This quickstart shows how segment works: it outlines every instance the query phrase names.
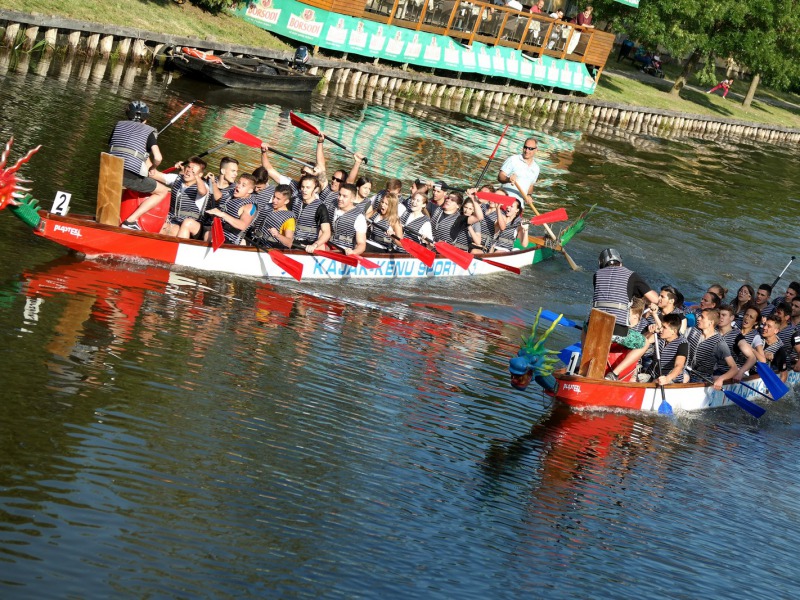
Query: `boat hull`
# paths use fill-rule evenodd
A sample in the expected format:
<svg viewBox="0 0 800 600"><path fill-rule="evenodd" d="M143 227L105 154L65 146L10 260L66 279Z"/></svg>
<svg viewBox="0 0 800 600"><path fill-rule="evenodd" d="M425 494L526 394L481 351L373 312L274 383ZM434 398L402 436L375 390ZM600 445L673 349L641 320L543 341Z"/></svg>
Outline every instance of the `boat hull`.
<svg viewBox="0 0 800 600"><path fill-rule="evenodd" d="M620 409L649 412L657 412L662 401L661 390L653 383L635 383L592 379L568 374L562 370L554 373L557 384L554 393L556 399L572 407L587 409ZM671 384L664 387L666 401L673 410L694 411L736 405L720 390L715 390L712 385L701 383ZM733 392L751 401L766 400L763 396L741 384L729 383L723 386L724 390ZM763 392L768 393L760 377L753 377L745 380L747 384Z"/></svg>
<svg viewBox="0 0 800 600"><path fill-rule="evenodd" d="M112 257L140 261L151 261L203 270L274 279L281 279L291 277L272 260L269 253L254 247L224 245L214 252L211 243L178 238L99 224L89 217L77 216L62 216L40 211L41 222L35 230L35 234L92 258ZM286 251L282 254L303 264L303 279L339 280L348 279L397 279L477 276L507 272L501 268L479 260L473 260L468 269L463 269L448 259L438 255L431 268L410 255L395 253L365 253L365 257L378 264L379 268L352 267L332 259L311 255L302 251ZM525 250L485 255L491 260L508 266L520 268L540 261L543 249L537 246Z"/></svg>
<svg viewBox="0 0 800 600"><path fill-rule="evenodd" d="M175 56L172 61L173 66L178 70L187 75L230 88L278 92L311 93L323 77L314 75L286 72L286 74L266 74L257 72L254 67L259 64L274 66L267 61L260 61L256 59L245 59L225 58L224 63L208 62L201 59L183 54Z"/></svg>

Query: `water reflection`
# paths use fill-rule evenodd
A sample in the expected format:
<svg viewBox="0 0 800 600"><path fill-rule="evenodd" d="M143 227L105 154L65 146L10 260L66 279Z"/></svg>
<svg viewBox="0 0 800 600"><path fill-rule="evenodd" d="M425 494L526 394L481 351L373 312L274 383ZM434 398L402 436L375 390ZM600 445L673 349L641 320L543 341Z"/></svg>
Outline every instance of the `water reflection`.
<svg viewBox="0 0 800 600"><path fill-rule="evenodd" d="M628 414L581 414L550 406L542 396L516 393L507 386L507 361L541 305L580 319L585 313L597 252L612 241L653 286L675 282L690 299L714 280L772 281L796 232L796 156L768 146L689 139L675 140L604 129L573 131L538 115L514 117L498 157L513 153L532 130L542 149L539 197L572 213L599 204L571 252L586 270L572 273L557 259L522 272L466 282L279 283L134 264L77 260L33 236L6 213L0 217L0 359L4 364L0 410L0 487L2 584L27 597L136 595L317 596L515 597L540 588L588 597L620 594L659 596L731 595L740 591L790 597L796 587L790 573L774 569L754 583L749 570L730 570L718 557L747 546L752 564L778 564L799 540L786 524L799 514L793 482L796 401L776 403L758 426L736 412L667 419ZM110 61L97 80L94 61L55 55L45 76L16 73L17 63L0 53L5 138L14 133L20 146L46 145L26 170L45 205L59 188L74 192L73 212L94 212L98 150L105 148L109 128L132 96L148 101L158 127L197 96L206 100L159 139L166 157L180 157L216 145L230 125L243 126L296 156L313 157L315 140L286 123L286 108L307 111L310 120L350 146L368 149L374 176L442 178L455 184L475 181L507 118L488 109L475 117L392 97L383 105L313 95L310 110L291 101L223 100L157 69L129 68ZM550 338L555 348L575 342L576 331L559 328ZM248 170L259 159L249 148L230 147ZM331 165L350 165L347 155L331 149Z"/></svg>

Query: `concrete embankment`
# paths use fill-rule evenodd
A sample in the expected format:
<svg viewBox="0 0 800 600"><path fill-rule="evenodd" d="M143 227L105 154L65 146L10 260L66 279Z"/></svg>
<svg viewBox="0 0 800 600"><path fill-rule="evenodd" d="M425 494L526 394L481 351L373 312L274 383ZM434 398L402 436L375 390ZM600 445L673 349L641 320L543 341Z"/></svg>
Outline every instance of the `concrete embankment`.
<svg viewBox="0 0 800 600"><path fill-rule="evenodd" d="M751 140L792 145L800 143L800 130L743 121L603 102L587 98L547 93L523 87L476 82L399 69L378 64L314 57L311 71L323 74L320 93L368 100L386 104L387 97L393 97L403 104L414 103L474 114L489 112L509 115L519 122L549 121L579 128L613 128L624 132L665 137L701 137L709 139ZM104 57L115 56L122 61L153 61L169 46L189 46L218 53L288 59L291 54L264 49L202 40L117 26L82 22L60 17L0 10L3 46L28 50L36 48L45 53L59 49Z"/></svg>

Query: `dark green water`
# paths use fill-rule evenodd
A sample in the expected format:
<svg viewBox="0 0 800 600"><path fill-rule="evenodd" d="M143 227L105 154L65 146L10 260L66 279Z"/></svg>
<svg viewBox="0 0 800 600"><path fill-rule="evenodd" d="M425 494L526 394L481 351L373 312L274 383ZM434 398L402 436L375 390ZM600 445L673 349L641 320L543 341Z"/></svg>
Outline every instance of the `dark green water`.
<svg viewBox="0 0 800 600"><path fill-rule="evenodd" d="M572 272L560 258L522 272L471 281L278 284L142 265L82 261L33 236L8 213L0 214L0 383L0 593L5 598L60 597L477 597L792 597L799 575L789 557L798 543L797 400L773 404L761 422L734 411L668 418L616 413L585 414L555 408L535 390L519 395L507 385L507 362L540 305L583 318L597 253L611 244L654 286L675 283L692 300L714 281L730 287L771 281L798 249L798 153L787 148L686 139L677 142L605 131L601 137L541 123L513 122L500 154L514 153L529 134L538 137L543 174L538 194L546 207L565 206L571 216L597 203L587 228L568 248L584 271ZM311 158L315 139L290 127L285 108L299 109L328 133L367 153L379 186L387 176L443 178L454 184L474 181L504 126L501 116L467 116L401 102L386 106L318 97L310 100L227 95L156 72L74 63L67 72L56 61L45 70L34 56L28 69L10 65L0 89L0 135L16 137L13 159L36 143L44 146L24 172L45 206L59 190L72 192L74 212L93 212L99 154L129 98L148 101L158 128L193 98L206 102L160 138L168 163L213 146L232 124L246 128L291 154ZM559 329L549 345L556 349L575 341L574 330ZM236 146L233 151L247 169L259 161L253 150ZM344 155L333 152L331 164L347 165Z"/></svg>

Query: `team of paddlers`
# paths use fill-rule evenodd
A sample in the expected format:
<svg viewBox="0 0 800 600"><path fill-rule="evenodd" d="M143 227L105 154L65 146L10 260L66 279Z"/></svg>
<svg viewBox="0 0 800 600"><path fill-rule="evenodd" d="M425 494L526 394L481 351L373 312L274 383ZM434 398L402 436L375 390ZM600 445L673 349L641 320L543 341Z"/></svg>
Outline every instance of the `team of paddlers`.
<svg viewBox="0 0 800 600"><path fill-rule="evenodd" d="M464 191L449 188L445 181L414 180L406 191L401 180L390 178L383 189L373 194L371 177L358 175L365 158L355 151L350 171L336 170L328 179L325 152L325 135L318 133L315 165L305 163L297 180L279 172L268 159L269 146L261 143L261 165L251 174L239 174L239 161L229 157L222 158L218 175L210 174L204 160L196 156L176 165L177 174L167 174L156 170L162 160L155 129L147 124L149 109L141 100L128 104L127 119L116 123L110 139L110 153L124 159L123 186L147 196L121 226L139 230L138 219L161 203L167 191L170 195L170 210L160 233L179 237L210 240L215 231L214 220L220 219L225 243L248 244L265 248L302 249L310 253L336 248L346 254L361 254L366 251L403 252L400 242L404 237L425 245L443 241L474 254L513 249L515 242L528 246L528 223L522 221L523 200L529 200L540 171L534 155L539 145L534 137L526 139L521 152L505 160L497 178L502 187L485 186ZM725 290L715 285L704 295L697 307L686 309L682 295L669 284L656 293L639 275L624 267L618 251L609 248L601 253L594 281L593 307L615 315L614 357L605 376L610 380L655 377L660 385L712 378L717 389L725 379L741 379L758 362L766 362L785 379L788 369L800 370L800 284L792 282L782 300L769 303L772 287L763 283L756 292L749 284L741 287L732 303L724 305ZM508 207L478 201L478 190L513 197Z"/></svg>
<svg viewBox="0 0 800 600"><path fill-rule="evenodd" d="M513 250L515 242L527 247L529 223L523 222L523 193L530 193L540 170L534 161L535 139L526 140L522 153L506 159L499 176L500 189L490 185L465 190L451 189L445 182L416 179L407 190L400 179L388 179L383 190L373 193L371 177L358 174L365 157L355 152L350 171L337 170L328 178L324 148L325 136L320 134L317 140L316 163L304 166L296 180L277 171L268 158L269 146L261 144L261 165L250 174L239 174L239 161L229 157L222 158L218 175L208 173L206 161L196 156L175 165L176 174L156 170L162 160L155 129L146 123L150 111L145 103L136 100L127 106L128 119L117 122L109 140L110 153L124 160L123 186L147 196L121 226L132 229L141 229L137 219L160 204L168 191L170 195L170 210L160 233L183 238L210 240L215 235L214 220L220 219L225 243L253 245L264 248L316 250L337 249L348 255L369 252L403 252L400 240L405 237L422 244L446 242L462 250L476 254ZM478 201L478 190L513 197L508 206Z"/></svg>
<svg viewBox="0 0 800 600"><path fill-rule="evenodd" d="M659 385L713 380L715 388L720 389L726 379L740 380L752 370L756 362L766 362L785 382L789 370L800 371L800 282L790 282L784 295L770 301L774 284L760 284L756 290L749 284L742 285L729 303L725 301L727 290L719 285L712 285L696 305L686 306L683 295L672 285L664 285L657 293L636 273L624 267L619 252L609 247L601 253L594 281L593 307L614 315L616 320L611 357L605 378L612 380L656 380Z"/></svg>

